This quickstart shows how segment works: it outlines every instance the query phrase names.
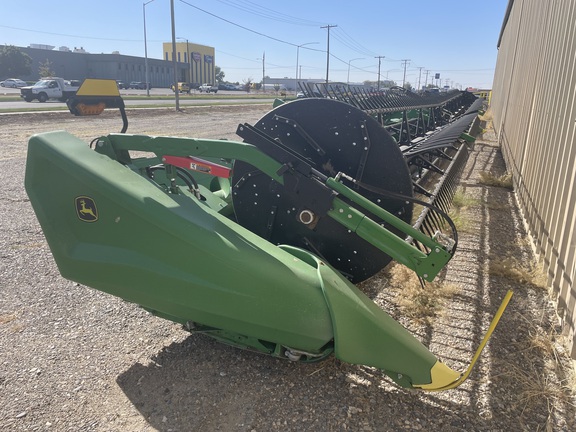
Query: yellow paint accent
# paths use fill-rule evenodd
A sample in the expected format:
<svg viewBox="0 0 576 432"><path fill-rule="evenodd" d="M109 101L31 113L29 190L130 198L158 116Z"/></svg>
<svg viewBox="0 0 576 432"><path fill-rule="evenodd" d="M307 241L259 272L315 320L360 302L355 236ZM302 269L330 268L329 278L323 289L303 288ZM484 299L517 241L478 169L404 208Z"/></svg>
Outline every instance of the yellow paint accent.
<svg viewBox="0 0 576 432"><path fill-rule="evenodd" d="M117 84L115 80L103 79L85 79L82 85L75 95L80 96L114 96L119 97L120 93Z"/></svg>
<svg viewBox="0 0 576 432"><path fill-rule="evenodd" d="M477 350L470 364L465 373L455 380L450 383L445 383L450 377L450 373L457 373L445 365L445 369L437 365L443 365L442 363L438 362L431 369L432 382L430 384L422 385L413 385L416 387L431 391L447 390L455 388L462 384L469 376L474 366L497 325L513 294L513 291L508 291L502 302L491 323L487 332ZM437 384L435 381L437 379Z"/></svg>
<svg viewBox="0 0 576 432"><path fill-rule="evenodd" d="M450 368L443 363L438 360L430 370L432 382L429 384L418 386L424 390L435 390L442 389L458 381L462 374Z"/></svg>

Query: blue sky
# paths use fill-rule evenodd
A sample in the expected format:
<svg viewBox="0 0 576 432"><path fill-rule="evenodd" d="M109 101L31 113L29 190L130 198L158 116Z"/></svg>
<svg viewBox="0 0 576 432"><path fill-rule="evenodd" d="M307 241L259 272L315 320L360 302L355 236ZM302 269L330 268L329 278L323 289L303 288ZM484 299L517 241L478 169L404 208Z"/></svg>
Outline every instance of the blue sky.
<svg viewBox="0 0 576 432"><path fill-rule="evenodd" d="M216 65L221 67L229 81L261 80L264 68L265 75L276 78L295 77L298 53L298 74L303 78L326 79L328 30L324 26L337 26L330 29L329 80L359 82L378 79L379 55L381 80L389 77L401 85L404 73L402 60L409 59L405 79L415 85L424 81L427 69L429 83L432 75L440 72L443 86L448 79L450 84L483 88L491 87L497 55L497 42L508 0L488 0L481 2L466 0L411 0L397 1L379 0L335 1L319 0L274 2L258 0L174 0L176 36L196 43L216 47ZM82 48L91 53L110 53L116 50L125 55L144 56L143 1L139 0L59 0L55 2L20 0L15 7L3 8L0 18L0 43L19 46L41 44ZM162 44L172 38L170 0L153 0L145 5L148 54L149 58L162 58Z"/></svg>

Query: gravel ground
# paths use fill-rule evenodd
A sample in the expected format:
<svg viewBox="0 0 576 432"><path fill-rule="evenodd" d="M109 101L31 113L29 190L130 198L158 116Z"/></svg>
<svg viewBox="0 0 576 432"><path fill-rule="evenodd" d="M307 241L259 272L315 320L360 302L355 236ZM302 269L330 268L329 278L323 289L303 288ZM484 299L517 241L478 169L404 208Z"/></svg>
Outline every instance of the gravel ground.
<svg viewBox="0 0 576 432"><path fill-rule="evenodd" d="M479 172L486 171L498 176L506 172L502 157L489 132L477 142L462 177L461 188L472 201L460 214L467 224L460 234L460 248L442 278L459 288L440 315L427 325L405 318L397 305L401 292L387 289L389 275L383 271L362 286L452 368L464 371L508 288L515 292L512 302L469 380L455 391L428 393L399 389L375 369L343 363L333 358L317 364L296 364L225 346L200 335L190 335L175 324L153 316L124 301L63 279L59 274L23 188L27 139L31 134L63 128L89 142L93 137L120 130L121 122L114 112L95 118L75 118L66 113L0 115L0 170L3 185L0 201L0 431L334 431L443 430L447 431L576 430L575 402L568 389L568 362L545 289L490 271L493 262L505 262L504 257L514 257L517 264L531 264L534 259L514 198L510 190L479 184ZM128 111L130 133L237 139L234 134L238 122L254 123L270 108L262 106L194 108L180 114L169 110Z"/></svg>

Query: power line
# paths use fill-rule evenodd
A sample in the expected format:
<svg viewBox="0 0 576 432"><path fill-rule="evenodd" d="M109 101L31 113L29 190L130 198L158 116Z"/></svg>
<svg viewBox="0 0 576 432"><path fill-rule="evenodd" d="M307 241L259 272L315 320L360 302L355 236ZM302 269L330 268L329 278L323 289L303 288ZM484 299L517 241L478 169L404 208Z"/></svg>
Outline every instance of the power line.
<svg viewBox="0 0 576 432"><path fill-rule="evenodd" d="M247 0L233 1L235 0L217 0L219 2L235 8L248 13L272 20L296 25L316 27L322 24L322 22L316 22L285 14L255 3Z"/></svg>
<svg viewBox="0 0 576 432"><path fill-rule="evenodd" d="M258 35L275 41L281 43L292 46L297 47L297 44L296 44L276 38L257 31L253 30L241 25L221 17L203 9L189 3L183 0L179 0L180 2L200 11L205 13L213 17L250 32Z"/></svg>

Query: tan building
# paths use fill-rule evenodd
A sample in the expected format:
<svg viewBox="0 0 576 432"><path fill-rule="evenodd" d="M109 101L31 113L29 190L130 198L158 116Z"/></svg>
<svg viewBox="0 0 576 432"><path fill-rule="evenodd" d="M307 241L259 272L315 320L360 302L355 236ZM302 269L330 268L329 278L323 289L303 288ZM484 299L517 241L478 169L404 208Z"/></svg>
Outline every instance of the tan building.
<svg viewBox="0 0 576 432"><path fill-rule="evenodd" d="M178 80L182 82L198 83L201 84L206 83L215 84L215 51L214 47L196 44L186 41L186 42L176 42L176 60L180 63L184 63L188 65L188 70L179 69L179 75ZM167 42L163 44L163 52L164 60L169 61L173 61L172 54L172 42Z"/></svg>
<svg viewBox="0 0 576 432"><path fill-rule="evenodd" d="M576 34L574 30L576 19L574 0L543 1L539 0L509 0L498 44L498 54L491 103L493 122L507 167L513 178L515 194L544 270L564 333L570 338L571 356L576 359L576 125L575 119L576 105L575 91L576 85Z"/></svg>

